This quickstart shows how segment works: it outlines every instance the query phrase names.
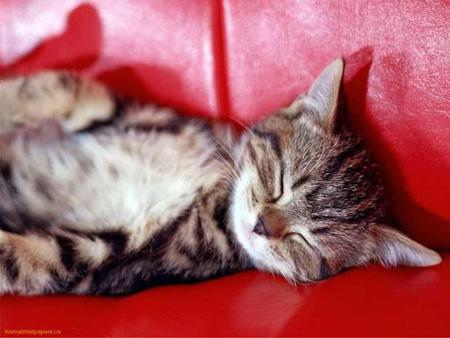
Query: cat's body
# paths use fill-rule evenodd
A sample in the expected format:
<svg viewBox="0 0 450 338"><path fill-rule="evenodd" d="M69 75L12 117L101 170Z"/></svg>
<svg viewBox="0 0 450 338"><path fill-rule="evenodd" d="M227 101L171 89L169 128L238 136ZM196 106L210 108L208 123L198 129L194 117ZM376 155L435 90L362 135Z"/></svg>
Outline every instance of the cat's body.
<svg viewBox="0 0 450 338"><path fill-rule="evenodd" d="M113 125L84 132L49 135L17 135L7 151L14 159L3 160L0 190L2 201L0 208L3 229L1 240L6 270L1 278L0 289L27 293L64 292L115 294L132 292L166 280L179 281L198 280L248 267L245 256L241 254L231 232L224 226L228 205L230 165L226 138L220 141L212 127L204 121L179 117L172 110L149 105L132 104L122 110ZM10 82L25 82L21 97L28 91L36 96L29 99L46 111L54 98L47 93L57 93L63 89L75 91L71 86L84 86L69 74L40 74L40 79L32 78L15 79ZM112 116L117 104L107 91L99 91L103 104L86 117L86 123L74 123L78 126L88 126L99 116ZM29 251L27 261L21 261L17 250ZM47 85L49 90L38 96L40 90L32 87ZM77 110L70 112L76 117Z"/></svg>
<svg viewBox="0 0 450 338"><path fill-rule="evenodd" d="M0 151L0 293L15 292L26 294L65 292L95 294L124 294L162 283L201 280L254 266L279 273L297 281L323 278L345 268L377 260L391 264L429 265L438 261L438 255L414 243L385 226L385 209L382 189L375 169L357 138L346 130L331 138L334 111L342 66L330 83L335 90L329 93L327 120L319 116L303 117L312 106L307 106L310 94L236 138L228 126L176 115L172 110L151 105L120 104L102 85L64 73L48 73L0 82ZM402 240L412 253L396 253L397 248L403 249ZM390 245L384 237L396 234ZM105 126L91 127L104 121L111 121ZM47 117L58 122L41 123Z"/></svg>

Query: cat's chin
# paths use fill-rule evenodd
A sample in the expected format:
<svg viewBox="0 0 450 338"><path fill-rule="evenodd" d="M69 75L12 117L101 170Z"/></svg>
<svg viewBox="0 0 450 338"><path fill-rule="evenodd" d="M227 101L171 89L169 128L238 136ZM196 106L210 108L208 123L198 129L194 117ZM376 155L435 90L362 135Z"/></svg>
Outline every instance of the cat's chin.
<svg viewBox="0 0 450 338"><path fill-rule="evenodd" d="M250 235L250 240L246 243L247 247L246 251L252 262L254 267L259 270L268 272L273 274L277 274L282 276L288 280L295 281L297 278L293 276L297 275L294 268L287 260L281 259L270 249L270 245L269 241L253 233L253 235Z"/></svg>

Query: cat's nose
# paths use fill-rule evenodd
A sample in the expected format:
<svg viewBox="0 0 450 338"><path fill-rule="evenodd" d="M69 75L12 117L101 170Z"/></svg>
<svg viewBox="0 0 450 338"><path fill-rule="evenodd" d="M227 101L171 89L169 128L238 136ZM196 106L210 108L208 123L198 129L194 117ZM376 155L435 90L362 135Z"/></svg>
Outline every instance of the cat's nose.
<svg viewBox="0 0 450 338"><path fill-rule="evenodd" d="M259 235L275 239L281 239L288 232L289 228L287 220L284 214L281 210L274 208L266 208L260 216L254 228L253 227L253 232Z"/></svg>
<svg viewBox="0 0 450 338"><path fill-rule="evenodd" d="M262 236L269 237L270 235L266 226L264 219L261 217L260 216L253 230L253 232L257 234Z"/></svg>

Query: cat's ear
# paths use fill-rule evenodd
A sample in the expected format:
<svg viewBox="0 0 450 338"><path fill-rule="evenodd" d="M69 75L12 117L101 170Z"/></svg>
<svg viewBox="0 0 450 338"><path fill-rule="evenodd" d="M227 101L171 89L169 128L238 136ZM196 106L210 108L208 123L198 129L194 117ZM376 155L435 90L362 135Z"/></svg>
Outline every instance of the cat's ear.
<svg viewBox="0 0 450 338"><path fill-rule="evenodd" d="M336 120L336 115L340 85L343 73L343 59L337 59L325 68L316 79L308 91L295 100L290 106L283 110L285 114L290 115L291 118L304 117L312 119L316 124L327 130L333 130Z"/></svg>
<svg viewBox="0 0 450 338"><path fill-rule="evenodd" d="M400 265L407 266L418 266L422 267L435 265L440 263L442 259L439 254L425 247L402 234L397 230L382 226L378 226L375 231L375 243L376 241L375 253L376 259L386 266L396 266Z"/></svg>
<svg viewBox="0 0 450 338"><path fill-rule="evenodd" d="M342 80L343 70L343 59L337 59L325 68L316 79L305 95L302 99L303 103L308 107L308 111L313 114L313 118L318 124L327 129L335 127L336 115L340 85Z"/></svg>

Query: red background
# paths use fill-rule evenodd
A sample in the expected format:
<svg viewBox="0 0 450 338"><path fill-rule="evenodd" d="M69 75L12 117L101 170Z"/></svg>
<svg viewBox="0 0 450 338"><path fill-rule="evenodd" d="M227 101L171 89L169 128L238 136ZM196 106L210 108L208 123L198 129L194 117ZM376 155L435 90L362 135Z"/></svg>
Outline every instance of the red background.
<svg viewBox="0 0 450 338"><path fill-rule="evenodd" d="M98 78L119 91L142 100L151 100L177 107L188 113L250 122L287 103L308 86L320 70L335 58L343 56L346 64L343 88L343 102L350 117L376 155L387 181L393 211L400 225L409 235L425 244L444 251L450 249L450 68L450 2L394 1L359 2L347 1L125 1L19 1L3 0L0 4L0 70L3 75L31 72L46 68L72 69ZM131 297L116 299L80 297L46 297L24 298L8 296L0 298L0 329L45 328L61 329L64 335L328 335L450 335L450 263L448 255L442 265L429 269L385 269L373 267L352 270L323 283L295 288L280 279L252 271L198 285L157 288Z"/></svg>

